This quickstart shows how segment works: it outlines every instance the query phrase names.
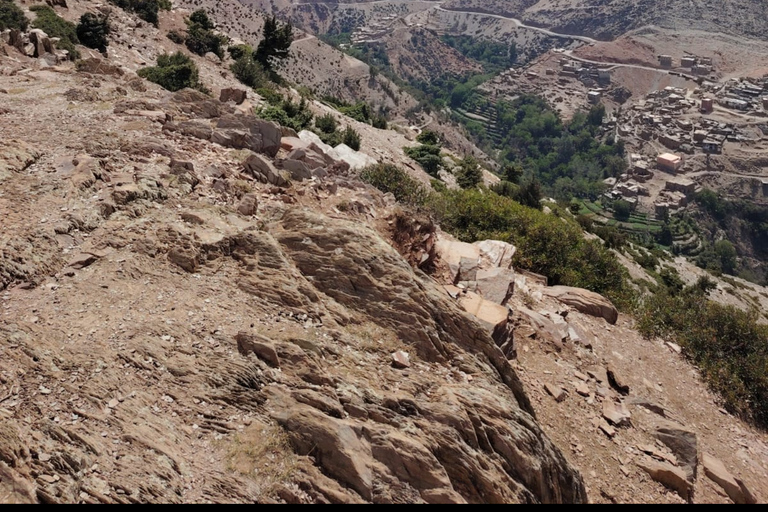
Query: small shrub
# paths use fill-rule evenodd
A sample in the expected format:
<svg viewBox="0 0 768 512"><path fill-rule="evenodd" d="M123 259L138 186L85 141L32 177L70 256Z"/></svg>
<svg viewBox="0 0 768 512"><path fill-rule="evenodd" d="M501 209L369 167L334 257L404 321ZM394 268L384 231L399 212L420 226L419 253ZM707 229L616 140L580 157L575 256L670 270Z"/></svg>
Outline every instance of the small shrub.
<svg viewBox="0 0 768 512"><path fill-rule="evenodd" d="M177 91L186 88L191 88L199 90L203 92L208 92L199 80L199 72L194 62L187 56L179 51L171 55L165 54L159 55L157 59L157 66L144 68L137 71L139 76L157 84L170 91Z"/></svg>
<svg viewBox="0 0 768 512"><path fill-rule="evenodd" d="M332 114L328 113L315 119L315 127L319 130L325 133L331 133L335 132L338 126L338 123L335 117Z"/></svg>
<svg viewBox="0 0 768 512"><path fill-rule="evenodd" d="M105 52L109 43L107 38L111 29L107 16L90 13L85 13L80 18L79 23L76 28L76 34L80 42L87 47L99 50L101 52Z"/></svg>
<svg viewBox="0 0 768 512"><path fill-rule="evenodd" d="M27 29L29 22L24 13L12 0L0 0L0 30L11 29L17 29L23 31Z"/></svg>
<svg viewBox="0 0 768 512"><path fill-rule="evenodd" d="M433 145L423 144L419 146L405 147L404 150L405 154L421 165L425 172L426 172L432 176L436 177L440 169L443 165L440 155L441 147Z"/></svg>
<svg viewBox="0 0 768 512"><path fill-rule="evenodd" d="M429 130L423 130L416 138L417 142L421 143L421 144L437 146L439 145L439 138L436 132Z"/></svg>
<svg viewBox="0 0 768 512"><path fill-rule="evenodd" d="M50 37L55 37L60 39L56 44L57 48L69 51L69 60L75 60L80 57L75 45L79 43L76 25L63 19L50 7L46 5L31 6L30 10L36 13L37 17L32 23L32 27L41 29Z"/></svg>
<svg viewBox="0 0 768 512"><path fill-rule="evenodd" d="M228 47L228 51L232 59L237 60L244 56L251 56L253 53L253 49L250 45L244 44L234 45Z"/></svg>
<svg viewBox="0 0 768 512"><path fill-rule="evenodd" d="M167 34L168 39L177 44L184 44L186 41L186 36L183 34L175 30L171 30Z"/></svg>
<svg viewBox="0 0 768 512"><path fill-rule="evenodd" d="M141 19L156 26L158 22L158 13L160 9L160 4L169 7L165 10L170 10L170 0L107 0L112 4L128 12L133 12Z"/></svg>
<svg viewBox="0 0 768 512"><path fill-rule="evenodd" d="M363 169L360 174L361 180L372 185L383 192L388 193L392 193L399 202L414 206L420 206L424 204L429 196L429 192L417 181L410 176L402 169L391 164L379 164L369 166Z"/></svg>
<svg viewBox="0 0 768 512"><path fill-rule="evenodd" d="M341 132L342 142L348 146L352 149L356 151L360 149L361 140L359 135L357 131L352 128L351 126L347 126L344 131Z"/></svg>
<svg viewBox="0 0 768 512"><path fill-rule="evenodd" d="M372 125L374 128L381 129L387 129L388 125L386 118L382 115L375 115L371 120Z"/></svg>
<svg viewBox="0 0 768 512"><path fill-rule="evenodd" d="M467 156L460 162L458 171L456 173L457 183L461 188L466 189L476 188L482 181L482 172L476 159L471 156Z"/></svg>
<svg viewBox="0 0 768 512"><path fill-rule="evenodd" d="M283 126L291 128L298 132L308 127L311 123L313 119L313 115L309 109L305 100L303 98L299 103L295 103L288 99L284 99L277 105L270 105L257 111L257 115L263 119L274 121ZM257 92L262 93L260 88Z"/></svg>
<svg viewBox="0 0 768 512"><path fill-rule="evenodd" d="M252 88L257 89L265 86L269 81L269 76L265 69L257 62L253 60L250 54L246 54L237 59L230 67L231 71L240 82Z"/></svg>

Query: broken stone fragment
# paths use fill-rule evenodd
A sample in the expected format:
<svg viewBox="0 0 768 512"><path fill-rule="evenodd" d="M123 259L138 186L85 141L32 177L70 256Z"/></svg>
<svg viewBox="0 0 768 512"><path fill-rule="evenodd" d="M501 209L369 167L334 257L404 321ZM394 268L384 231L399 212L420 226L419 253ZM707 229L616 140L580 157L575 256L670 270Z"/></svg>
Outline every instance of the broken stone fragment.
<svg viewBox="0 0 768 512"><path fill-rule="evenodd" d="M706 476L722 488L733 502L737 504L754 504L758 502L755 498L742 482L732 476L727 470L722 462L714 457L705 453L702 458L702 463Z"/></svg>
<svg viewBox="0 0 768 512"><path fill-rule="evenodd" d="M603 417L615 426L628 426L630 423L630 413L623 403L616 403L610 400L606 400L603 404Z"/></svg>
<svg viewBox="0 0 768 512"><path fill-rule="evenodd" d="M545 390L557 401L555 402L561 402L565 399L567 395L565 391L562 387L548 383L544 385Z"/></svg>
<svg viewBox="0 0 768 512"><path fill-rule="evenodd" d="M691 502L693 495L693 484L687 480L685 473L681 468L675 467L668 463L646 458L636 462L638 466L649 474L652 479L677 492L686 501Z"/></svg>
<svg viewBox="0 0 768 512"><path fill-rule="evenodd" d="M403 351L396 351L391 354L392 360L392 366L399 369L406 368L410 367L409 354Z"/></svg>
<svg viewBox="0 0 768 512"><path fill-rule="evenodd" d="M269 339L259 335L246 333L241 331L235 337L237 343L238 351L245 356L252 353L273 367L280 367L280 360L274 346Z"/></svg>

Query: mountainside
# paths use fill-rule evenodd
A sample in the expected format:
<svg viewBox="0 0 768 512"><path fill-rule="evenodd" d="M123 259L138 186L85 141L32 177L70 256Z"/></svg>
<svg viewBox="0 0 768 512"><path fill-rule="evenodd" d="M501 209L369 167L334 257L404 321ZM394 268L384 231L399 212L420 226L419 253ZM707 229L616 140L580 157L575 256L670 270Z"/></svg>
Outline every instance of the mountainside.
<svg viewBox="0 0 768 512"><path fill-rule="evenodd" d="M166 37L170 30L182 30L198 2L185 0L160 13L157 27L121 9L98 2L69 0L66 7L54 1L56 13L75 24L84 12L109 13L111 29L105 54L78 44L81 59L72 62L39 31L3 31L0 40L0 434L0 503L683 503L756 503L768 497L768 435L728 411L674 342L640 336L636 322L599 294L578 288L547 285L547 277L512 267L517 248L500 240L459 243L418 208L369 184L361 169L390 163L405 170L400 185L433 181L405 152L421 129L379 129L283 85L269 90L314 116L355 132L361 149L323 143L318 134L265 120L269 99L237 81L229 67L233 59L196 55ZM386 92L387 83L362 64L308 35L298 35L279 71L296 86L345 99L405 110L416 101L404 92ZM197 69L202 87L169 91L142 77L162 53L182 52ZM221 32L257 46L264 17L235 2L205 3ZM547 208L525 208L526 218L549 219L546 228L572 223ZM765 288L743 284L738 305L746 305ZM635 281L653 280L637 263L626 262ZM688 263L677 261L685 285L697 281ZM446 153L440 161L468 166L463 154ZM540 230L521 251L531 250L550 233ZM712 298L727 297L724 281L716 280ZM472 65L453 54L457 67ZM422 64L425 78L435 70Z"/></svg>
<svg viewBox="0 0 768 512"><path fill-rule="evenodd" d="M549 28L558 32L590 36L603 40L613 39L629 31L648 25L652 25L675 30L698 30L764 39L768 25L768 6L759 0L738 0L726 2L711 0L643 0L639 1L617 0L569 0L564 2L556 0L448 0L442 4L443 9L464 10L497 14L522 19L525 23Z"/></svg>

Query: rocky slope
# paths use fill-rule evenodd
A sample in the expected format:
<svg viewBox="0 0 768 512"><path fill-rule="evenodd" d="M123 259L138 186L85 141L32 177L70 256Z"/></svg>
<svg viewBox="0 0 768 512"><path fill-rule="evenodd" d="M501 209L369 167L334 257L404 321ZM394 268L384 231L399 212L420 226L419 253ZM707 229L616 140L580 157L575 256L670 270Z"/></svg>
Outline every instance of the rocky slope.
<svg viewBox="0 0 768 512"><path fill-rule="evenodd" d="M123 70L104 76L105 65L77 73L70 64L39 69L41 62L16 53L2 59L3 129L3 178L0 208L4 221L2 249L2 408L0 501L145 502L233 501L340 502L585 501L583 480L541 430L514 371L482 328L450 301L435 283L414 271L386 241L388 223L379 232L367 226L384 220L391 205L378 193L346 174L345 165L327 165L328 177L303 181L280 141L280 129L192 91L169 94ZM293 174L290 187L260 182L270 176ZM392 367L391 352L408 352L407 369Z"/></svg>
<svg viewBox="0 0 768 512"><path fill-rule="evenodd" d="M117 11L108 61L91 60L77 71L71 63L49 64L7 48L0 56L0 219L0 502L284 502L675 502L683 499L646 475L673 474L686 499L718 502L766 497L766 435L721 412L694 372L671 347L640 339L628 319L584 294L568 299L534 280L515 277L512 297L502 292L502 329L489 331L486 317L467 314L467 293L442 286L452 283L449 252L435 253L436 230L429 221L405 215L391 199L361 182L347 164L251 115L249 103L219 102L219 90L237 85L215 62L195 58L214 98L187 90L172 94L138 78L132 71L169 43L158 33ZM388 162L402 157L403 136L356 125L363 133L363 148ZM659 415L676 420L672 437L688 440L681 451L658 439ZM478 260L495 276L509 276L510 269ZM439 267L434 279L417 268L427 260Z"/></svg>

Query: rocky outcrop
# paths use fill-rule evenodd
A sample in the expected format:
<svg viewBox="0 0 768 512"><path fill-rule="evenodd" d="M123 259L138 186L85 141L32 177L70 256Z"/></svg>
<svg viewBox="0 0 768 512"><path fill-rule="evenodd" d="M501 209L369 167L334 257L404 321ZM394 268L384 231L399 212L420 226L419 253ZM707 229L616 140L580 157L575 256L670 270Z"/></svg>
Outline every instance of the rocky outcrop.
<svg viewBox="0 0 768 512"><path fill-rule="evenodd" d="M603 318L611 324L615 324L618 318L618 312L614 305L603 296L585 289L563 286L554 286L543 289L543 293L577 309L580 312L594 316Z"/></svg>
<svg viewBox="0 0 768 512"><path fill-rule="evenodd" d="M0 182L9 177L13 173L18 173L23 171L37 160L42 155L28 144L22 141L12 139L3 142L0 148Z"/></svg>
<svg viewBox="0 0 768 512"><path fill-rule="evenodd" d="M435 393L441 401L401 399L387 407L420 418L418 438L403 439L391 430L392 419L362 439L349 422L322 420L316 414L300 413L280 416L278 420L292 432L292 440L300 449L309 449L313 435L325 446L319 454L322 468L340 478L364 496L370 492L365 462L368 457L374 474L386 479L405 480L415 489L446 489L425 496L457 497L451 490L468 501L531 500L545 502L582 500L584 496L581 481L542 433L530 413L530 406L505 358L482 327L466 316L432 283L416 276L411 268L393 248L367 228L344 221L330 219L308 211L294 209L286 212L275 235L282 248L302 273L323 295L395 332L400 340L412 347L421 361L443 363L461 358L464 371L478 372L487 365L498 376L487 383L497 390L488 394L476 386L463 390L446 387ZM356 409L368 409L368 414L383 420L392 414L360 404ZM434 416L437 405L454 407L452 413ZM488 470L481 470L479 465L490 465L496 483L491 485ZM435 459L428 458L418 444L430 446ZM414 459L408 452L425 454ZM508 469L500 471L499 462Z"/></svg>

